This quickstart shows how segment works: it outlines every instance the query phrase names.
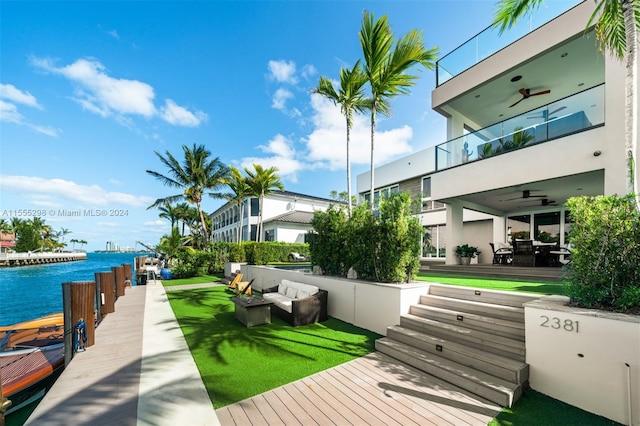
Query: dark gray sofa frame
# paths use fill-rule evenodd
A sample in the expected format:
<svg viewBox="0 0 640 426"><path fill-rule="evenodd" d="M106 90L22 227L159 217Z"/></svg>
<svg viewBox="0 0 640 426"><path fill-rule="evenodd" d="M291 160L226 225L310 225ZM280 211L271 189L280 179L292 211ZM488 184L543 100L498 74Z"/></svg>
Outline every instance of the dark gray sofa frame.
<svg viewBox="0 0 640 426"><path fill-rule="evenodd" d="M327 305L328 292L320 289L317 293L306 298L292 300L292 312L290 313L280 308L274 304L271 307L271 312L283 320L294 326L299 326L328 320ZM262 293L278 292L278 285L270 288L262 290Z"/></svg>

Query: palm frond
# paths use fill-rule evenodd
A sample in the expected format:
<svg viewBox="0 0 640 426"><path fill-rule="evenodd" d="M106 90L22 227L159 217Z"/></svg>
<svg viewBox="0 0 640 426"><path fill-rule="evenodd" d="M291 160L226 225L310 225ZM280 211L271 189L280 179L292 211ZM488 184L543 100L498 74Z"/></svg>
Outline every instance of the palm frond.
<svg viewBox="0 0 640 426"><path fill-rule="evenodd" d="M497 27L500 34L514 25L520 17L528 15L535 10L542 4L544 0L502 0L497 3L492 27Z"/></svg>

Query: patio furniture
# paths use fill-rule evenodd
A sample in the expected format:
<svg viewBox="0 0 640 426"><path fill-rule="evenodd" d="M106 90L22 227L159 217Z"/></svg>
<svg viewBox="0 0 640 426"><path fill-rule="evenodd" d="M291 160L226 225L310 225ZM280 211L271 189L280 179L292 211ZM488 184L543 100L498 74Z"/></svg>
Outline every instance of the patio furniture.
<svg viewBox="0 0 640 426"><path fill-rule="evenodd" d="M290 261L295 262L305 262L309 260L304 256L296 252L291 252L288 257Z"/></svg>
<svg viewBox="0 0 640 426"><path fill-rule="evenodd" d="M554 256L554 261L555 265L560 266L568 265L571 261L571 247L570 243L565 246L567 247L560 246L549 252L549 254Z"/></svg>
<svg viewBox="0 0 640 426"><path fill-rule="evenodd" d="M512 265L514 266L535 267L535 253L532 240L513 240L513 258Z"/></svg>
<svg viewBox="0 0 640 426"><path fill-rule="evenodd" d="M236 286L236 293L240 295L251 295L252 291L251 286L254 280L253 278L251 281L242 281L237 283Z"/></svg>
<svg viewBox="0 0 640 426"><path fill-rule="evenodd" d="M222 279L221 281L223 284L227 284L229 289L235 289L238 282L242 281L243 274L239 272L235 272L237 273L233 273L229 276Z"/></svg>
<svg viewBox="0 0 640 426"><path fill-rule="evenodd" d="M513 251L509 248L505 247L499 247L497 250L494 243L489 243L492 249L493 253L493 264L500 264L502 265L511 263L513 255Z"/></svg>
<svg viewBox="0 0 640 426"><path fill-rule="evenodd" d="M250 297L235 297L231 299L235 306L235 318L247 327L249 327L271 323L271 308L272 302L268 301L261 297L254 296Z"/></svg>
<svg viewBox="0 0 640 426"><path fill-rule="evenodd" d="M328 292L313 285L291 281L283 279L279 285L266 289L261 290L264 298L274 303L272 311L275 315L294 326L304 325L328 320L327 307Z"/></svg>

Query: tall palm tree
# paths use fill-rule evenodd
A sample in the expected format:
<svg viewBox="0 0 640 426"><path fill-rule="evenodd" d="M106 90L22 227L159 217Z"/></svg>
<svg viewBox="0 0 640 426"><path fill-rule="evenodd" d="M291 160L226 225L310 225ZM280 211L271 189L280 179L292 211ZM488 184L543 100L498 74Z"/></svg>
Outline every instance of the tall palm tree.
<svg viewBox="0 0 640 426"><path fill-rule="evenodd" d="M625 148L627 167L627 192L635 193L636 207L640 212L640 190L638 180L638 170L636 170L638 154L638 90L636 86L638 62L638 34L640 30L640 0L595 0L596 8L586 25L587 29L595 23L595 33L601 49L608 51L621 60L626 60L625 95ZM545 0L499 0L492 26L499 28L500 34L515 24L520 16L525 15L538 8Z"/></svg>
<svg viewBox="0 0 640 426"><path fill-rule="evenodd" d="M348 210L349 216L351 216L352 206L350 202L351 198L351 178L350 155L350 133L353 123L353 116L354 112L362 112L368 109L372 102L364 98L364 86L368 79L362 70L359 59L351 69L340 68L340 86L337 92L334 87L333 82L329 79L325 77L320 77L318 86L311 92L319 94L332 101L336 105L340 105L342 113L346 120L346 153L348 200Z"/></svg>
<svg viewBox="0 0 640 426"><path fill-rule="evenodd" d="M410 93L409 88L415 84L416 75L409 74L409 70L416 65L421 65L427 69L433 69L438 52L437 47L427 50L424 46L422 33L415 29L410 31L398 40L394 47L394 37L386 15L376 21L373 14L365 11L359 36L364 58L364 71L370 86L371 97L370 102L371 126L371 152L370 191L371 209L374 210L374 141L376 121L376 115L380 113L387 116L391 115L391 108L387 100L398 95Z"/></svg>
<svg viewBox="0 0 640 426"><path fill-rule="evenodd" d="M284 187L277 172L279 170L275 167L271 167L265 170L260 164L253 164L254 170L245 169L247 176L247 181L252 191L252 195L259 197L259 206L258 223L256 237L256 241L262 241L263 239L262 233L263 221L263 206L264 196L271 194L276 188L284 192Z"/></svg>
<svg viewBox="0 0 640 426"><path fill-rule="evenodd" d="M210 159L211 153L202 145L197 146L194 144L192 149L183 144L184 160L183 165L170 153L166 151L164 156L155 151L155 153L163 164L168 168L168 176L148 169L147 173L153 176L167 186L181 189L183 193L157 199L149 208L183 200L196 205L199 215L203 233L205 245L208 245L209 237L204 214L201 207L202 197L206 194L214 198L223 198L222 194L214 191L221 187L228 174L228 169L218 157Z"/></svg>
<svg viewBox="0 0 640 426"><path fill-rule="evenodd" d="M230 202L239 207L239 220L237 226L237 241L240 245L242 241L242 228L244 213L244 203L247 197L251 196L252 190L248 181L247 177L243 176L240 170L233 166L229 166L230 172L229 176L225 182L232 192L231 194L228 194L224 197Z"/></svg>

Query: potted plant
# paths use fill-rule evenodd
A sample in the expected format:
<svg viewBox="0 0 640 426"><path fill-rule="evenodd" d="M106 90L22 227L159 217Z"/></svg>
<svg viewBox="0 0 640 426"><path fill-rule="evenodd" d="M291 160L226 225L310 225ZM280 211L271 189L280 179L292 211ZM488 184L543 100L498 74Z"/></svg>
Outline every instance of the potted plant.
<svg viewBox="0 0 640 426"><path fill-rule="evenodd" d="M455 252L458 257L460 257L460 263L464 265L469 265L472 258L481 253L477 247L471 246L467 244L463 244L465 245L460 245L456 246Z"/></svg>

